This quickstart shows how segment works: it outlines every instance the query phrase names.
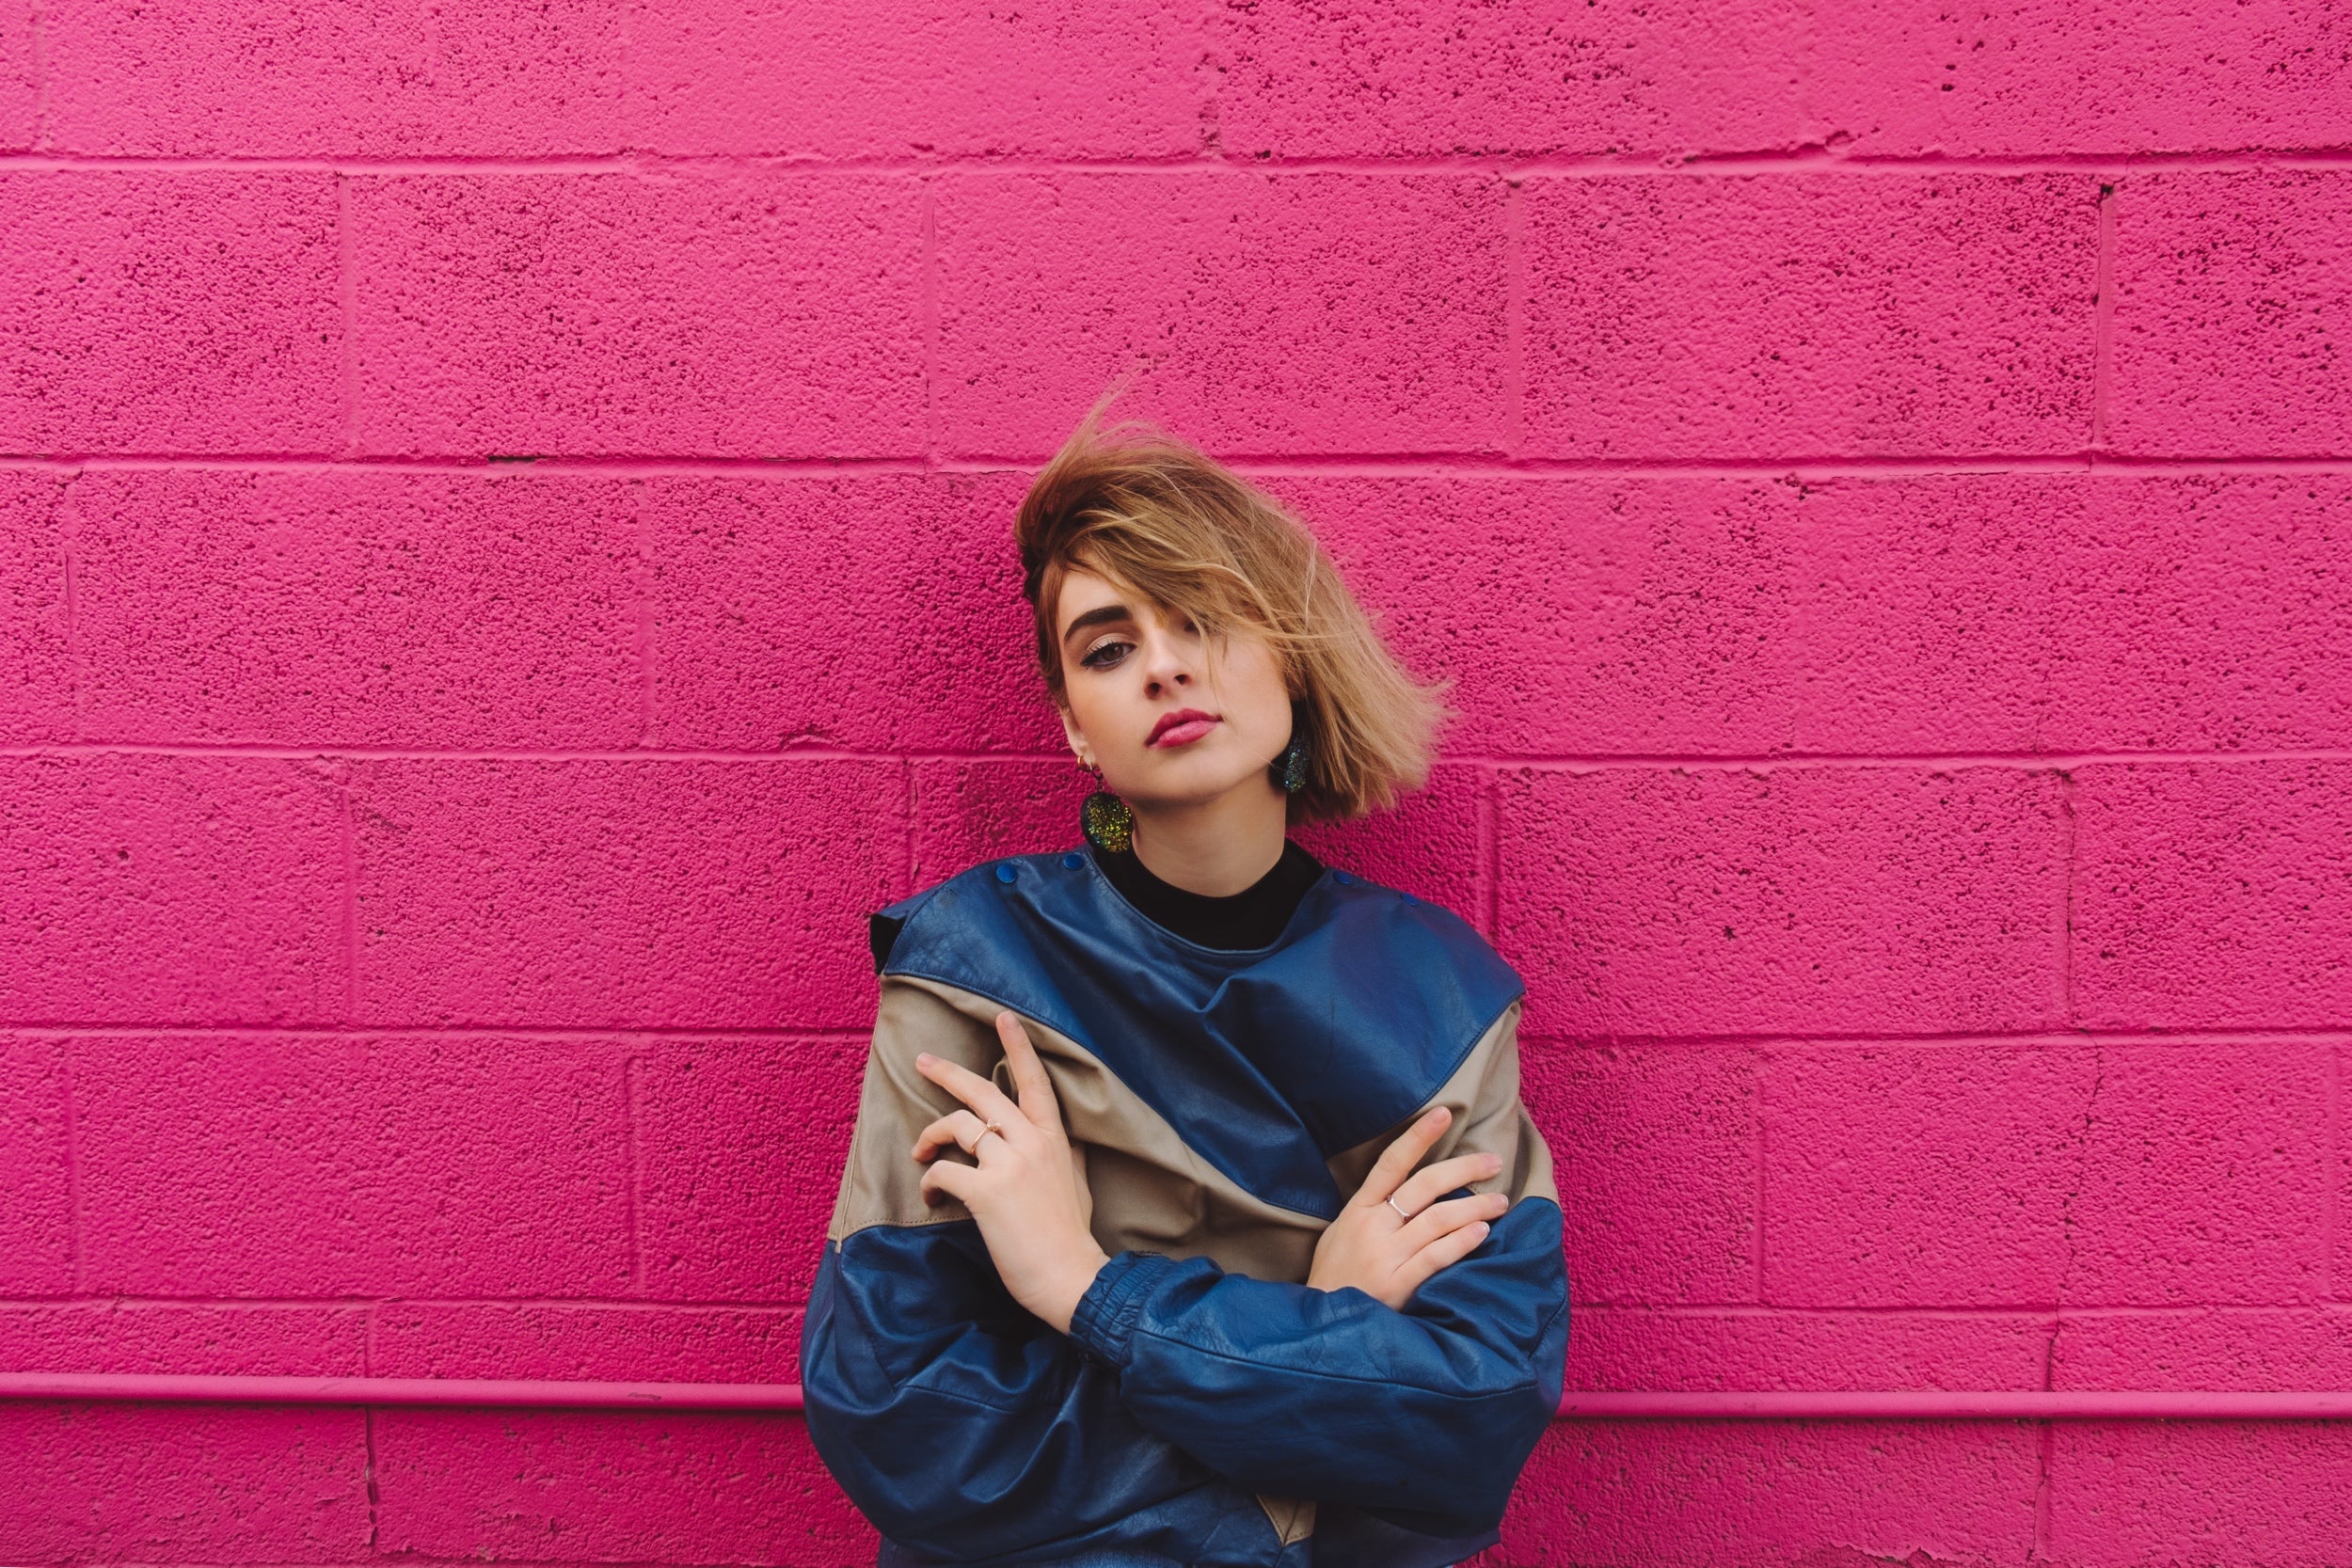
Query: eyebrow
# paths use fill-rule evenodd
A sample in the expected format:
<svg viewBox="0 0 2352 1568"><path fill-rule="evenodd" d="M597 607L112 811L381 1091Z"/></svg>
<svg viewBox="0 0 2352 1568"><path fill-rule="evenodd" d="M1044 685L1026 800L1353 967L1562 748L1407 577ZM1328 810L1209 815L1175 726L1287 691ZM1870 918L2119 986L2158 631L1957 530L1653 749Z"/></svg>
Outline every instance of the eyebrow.
<svg viewBox="0 0 2352 1568"><path fill-rule="evenodd" d="M1061 634L1061 641L1067 642L1082 631L1105 624L1132 622L1135 618L1132 611L1123 604L1111 604L1087 610L1076 616Z"/></svg>

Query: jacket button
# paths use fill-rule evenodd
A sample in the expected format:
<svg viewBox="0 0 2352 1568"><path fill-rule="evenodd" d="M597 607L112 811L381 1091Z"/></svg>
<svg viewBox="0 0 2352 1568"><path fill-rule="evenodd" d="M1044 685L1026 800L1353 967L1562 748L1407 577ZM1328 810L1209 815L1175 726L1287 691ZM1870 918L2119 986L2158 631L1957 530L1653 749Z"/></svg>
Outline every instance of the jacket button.
<svg viewBox="0 0 2352 1568"><path fill-rule="evenodd" d="M996 879L1002 883L1009 884L1015 881L1017 873L1014 866L1009 863L1000 863L995 869Z"/></svg>
<svg viewBox="0 0 2352 1568"><path fill-rule="evenodd" d="M1081 868L1084 864L1084 857L1076 852L1066 853L1062 860L1062 863L1065 868L1073 870Z"/></svg>
<svg viewBox="0 0 2352 1568"><path fill-rule="evenodd" d="M1336 871L1334 875L1334 880L1338 885L1346 886L1353 885L1355 879L1350 874L1343 871Z"/></svg>

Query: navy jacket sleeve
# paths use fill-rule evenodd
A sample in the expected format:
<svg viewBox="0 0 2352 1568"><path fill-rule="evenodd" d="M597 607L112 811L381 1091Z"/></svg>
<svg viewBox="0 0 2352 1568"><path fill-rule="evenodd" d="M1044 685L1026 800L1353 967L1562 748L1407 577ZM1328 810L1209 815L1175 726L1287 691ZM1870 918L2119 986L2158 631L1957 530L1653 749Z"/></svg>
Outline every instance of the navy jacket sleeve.
<svg viewBox="0 0 2352 1568"><path fill-rule="evenodd" d="M1431 1277L1402 1312L1352 1289L1331 1292L1226 1274L1208 1261L1123 1252L1104 1268L1082 1303L1072 1332L1095 1358L1118 1370L1121 1403L1139 1424L1213 1467L1262 1490L1357 1505L1393 1523L1434 1536L1464 1536L1493 1528L1560 1399L1567 1324L1560 1211L1549 1196L1521 1196L1473 1255Z"/></svg>

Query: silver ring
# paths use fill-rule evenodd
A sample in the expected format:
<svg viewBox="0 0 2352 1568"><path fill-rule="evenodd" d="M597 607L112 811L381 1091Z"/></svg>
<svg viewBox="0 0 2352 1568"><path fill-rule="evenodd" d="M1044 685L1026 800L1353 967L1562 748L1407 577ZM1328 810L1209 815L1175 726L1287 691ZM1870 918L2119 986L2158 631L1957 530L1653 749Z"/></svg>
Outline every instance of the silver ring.
<svg viewBox="0 0 2352 1568"><path fill-rule="evenodd" d="M1398 1206L1391 1196L1382 1200L1404 1220L1408 1223L1415 1217Z"/></svg>

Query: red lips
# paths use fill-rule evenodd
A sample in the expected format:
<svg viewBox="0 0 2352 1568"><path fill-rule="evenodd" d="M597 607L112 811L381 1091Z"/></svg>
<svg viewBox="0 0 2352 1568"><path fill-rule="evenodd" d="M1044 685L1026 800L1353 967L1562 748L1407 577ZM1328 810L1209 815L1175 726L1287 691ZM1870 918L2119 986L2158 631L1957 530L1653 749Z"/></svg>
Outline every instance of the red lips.
<svg viewBox="0 0 2352 1568"><path fill-rule="evenodd" d="M1147 746L1187 743L1203 736L1218 721L1217 716L1195 709L1183 708L1165 714L1155 723L1147 738Z"/></svg>

